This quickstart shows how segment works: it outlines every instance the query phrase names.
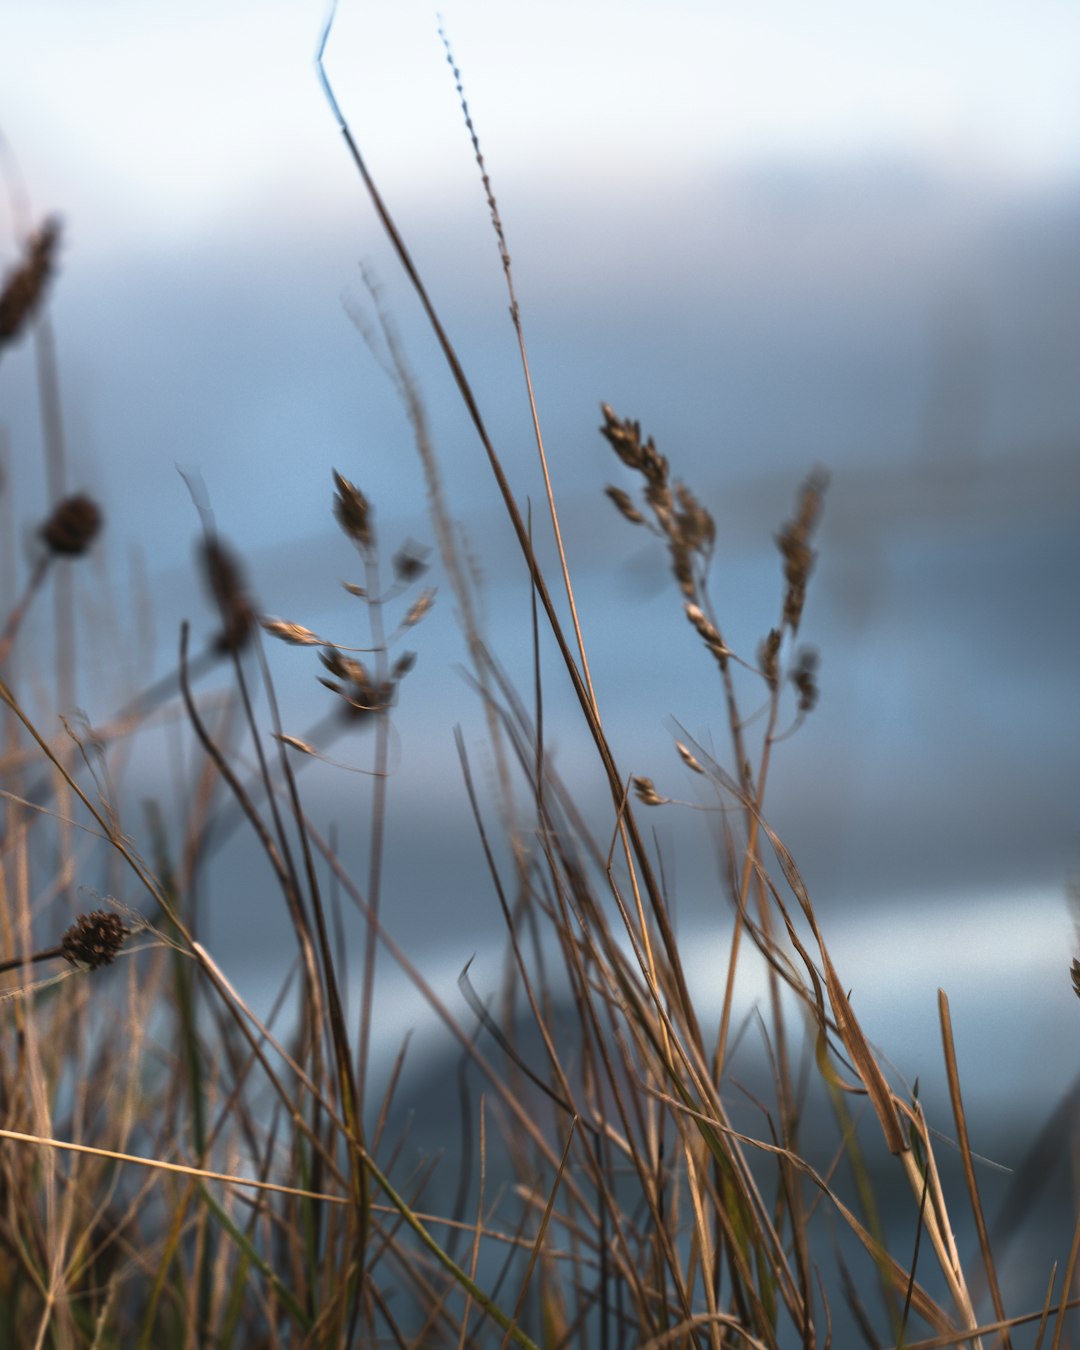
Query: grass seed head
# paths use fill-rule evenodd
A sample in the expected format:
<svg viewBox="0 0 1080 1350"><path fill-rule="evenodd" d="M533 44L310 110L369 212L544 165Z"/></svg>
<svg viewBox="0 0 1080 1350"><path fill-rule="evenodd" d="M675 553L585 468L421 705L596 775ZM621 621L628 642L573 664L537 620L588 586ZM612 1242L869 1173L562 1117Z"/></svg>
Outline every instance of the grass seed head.
<svg viewBox="0 0 1080 1350"><path fill-rule="evenodd" d="M394 662L391 673L394 679L398 680L410 671L416 662L416 653L412 651L405 651Z"/></svg>
<svg viewBox="0 0 1080 1350"><path fill-rule="evenodd" d="M691 551L679 539L672 539L670 548L672 571L681 592L688 599L692 599L697 589L693 566Z"/></svg>
<svg viewBox="0 0 1080 1350"><path fill-rule="evenodd" d="M695 773L704 775L705 771L701 764L686 745L680 741L676 741L675 746L678 753L684 764Z"/></svg>
<svg viewBox="0 0 1080 1350"><path fill-rule="evenodd" d="M314 746L298 737L284 733L272 733L274 739L283 745L294 749L307 756L318 757L318 752Z"/></svg>
<svg viewBox="0 0 1080 1350"><path fill-rule="evenodd" d="M334 647L330 646L320 653L320 659L326 668L340 679L365 687L371 683L367 669L362 662Z"/></svg>
<svg viewBox="0 0 1080 1350"><path fill-rule="evenodd" d="M256 613L241 564L237 556L214 535L203 538L201 546L201 558L207 582L223 616L224 627L214 642L218 652L239 651L248 643L256 622Z"/></svg>
<svg viewBox="0 0 1080 1350"><path fill-rule="evenodd" d="M61 234L61 227L58 218L52 217L46 219L38 230L28 238L24 259L8 273L0 290L0 347L15 342L41 302L48 282L54 270Z"/></svg>
<svg viewBox="0 0 1080 1350"><path fill-rule="evenodd" d="M647 776L634 776L633 782L635 794L642 804L648 806L657 806L665 803L666 799L659 794L652 779Z"/></svg>
<svg viewBox="0 0 1080 1350"><path fill-rule="evenodd" d="M817 676L820 660L819 653L815 647L803 647L799 652L790 674L790 678L798 693L798 709L801 714L809 713L816 705L819 695Z"/></svg>
<svg viewBox="0 0 1080 1350"><path fill-rule="evenodd" d="M784 603L783 621L794 633L798 629L805 601L806 588L816 557L816 553L809 543L820 517L828 476L820 467L810 474L801 487L795 517L786 523L776 540L784 561L784 573L787 586Z"/></svg>
<svg viewBox="0 0 1080 1350"><path fill-rule="evenodd" d="M366 496L353 484L334 469L333 473L336 489L333 509L335 517L344 533L366 553L374 549L375 539L372 517L373 513Z"/></svg>
<svg viewBox="0 0 1080 1350"><path fill-rule="evenodd" d="M291 645L308 646L323 646L325 641L307 627L287 620L265 617L260 620L261 627L271 635Z"/></svg>
<svg viewBox="0 0 1080 1350"><path fill-rule="evenodd" d="M760 669L770 689L776 691L779 681L779 673L778 656L782 638L782 630L773 627L759 645L758 658Z"/></svg>
<svg viewBox="0 0 1080 1350"><path fill-rule="evenodd" d="M609 485L604 489L606 493L626 520L634 524L646 524L645 518L634 505L628 493L617 487Z"/></svg>
<svg viewBox="0 0 1080 1350"><path fill-rule="evenodd" d="M731 653L724 642L720 632L697 604L691 602L683 606L688 619L702 638L722 669L725 669Z"/></svg>
<svg viewBox="0 0 1080 1350"><path fill-rule="evenodd" d="M610 406L602 403L601 408L605 421L599 430L625 465L643 474L650 483L661 483L667 480L668 466L666 458L657 451L652 437L642 444L640 422L619 419Z"/></svg>
<svg viewBox="0 0 1080 1350"><path fill-rule="evenodd" d="M677 483L675 487L675 496L678 504L677 521L679 535L686 548L699 554L706 559L710 556L715 542L715 523L711 515L685 484Z"/></svg>
<svg viewBox="0 0 1080 1350"><path fill-rule="evenodd" d="M338 678L334 680L318 677L320 682L338 696L344 711L350 719L366 716L389 707L394 698L395 682L392 678L377 685L363 663L333 647L329 647L320 654L320 658L327 670Z"/></svg>
<svg viewBox="0 0 1080 1350"><path fill-rule="evenodd" d="M436 593L433 588L425 589L410 608L402 622L402 626L406 628L411 627L420 622L431 608Z"/></svg>

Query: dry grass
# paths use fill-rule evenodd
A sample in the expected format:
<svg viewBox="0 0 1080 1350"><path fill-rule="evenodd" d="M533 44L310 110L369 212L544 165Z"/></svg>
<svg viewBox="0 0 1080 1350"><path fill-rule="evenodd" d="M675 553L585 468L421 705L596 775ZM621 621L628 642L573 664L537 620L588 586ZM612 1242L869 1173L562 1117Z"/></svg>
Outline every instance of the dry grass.
<svg viewBox="0 0 1080 1350"><path fill-rule="evenodd" d="M414 659L400 644L431 608L423 550L406 544L385 567L373 505L337 471L332 512L360 560L370 641L363 651L334 644L299 621L259 615L239 561L209 527L202 556L222 627L207 651L192 659L184 630L178 673L131 701L109 728L79 729L32 709L19 642L22 620L54 568L75 568L102 523L99 508L83 495L61 499L41 532L41 556L0 637L3 789L0 931L6 977L0 1035L0 1346L271 1346L819 1347L1063 1345L1080 1237L1036 1288L1002 1289L970 1146L946 996L939 1009L960 1170L945 1158L917 1097L900 1089L859 1025L796 863L769 824L765 798L776 746L814 710L817 654L798 643L827 478L813 470L777 536L783 582L756 654L730 648L707 586L717 535L713 517L638 424L603 405L601 433L640 490L606 489L620 514L665 542L677 598L716 673L732 768L695 743L676 743L683 770L707 790L732 920L721 1017L710 1019L693 997L660 869L637 815L669 803L652 778L625 775L605 731L562 540L501 219L466 109L498 242L559 552L563 601L556 603L462 365L343 118L339 129L424 306L499 487L533 583L535 637L554 640L581 716L569 733L591 743L611 797L599 836L547 756L540 666L528 697L510 685L480 622L474 577L456 542L419 393L377 294L369 337L400 393L427 477L433 531L466 635L470 677L484 708L499 789L491 824L461 740L461 769L508 942L505 989L493 1012L462 973L463 1005L448 1009L381 923L390 739L400 690ZM199 880L229 822L241 822L269 865L293 932L296 959L281 974L282 1032L245 1004L200 938ZM396 1104L405 1052L387 1077L372 1072L378 947L400 964L460 1046L460 1131L440 1098L424 1125L455 1152L411 1167ZM181 707L201 753L179 828L152 811L142 825L118 819L115 782L123 742L167 706ZM372 731L366 875L353 877L306 811L296 774L359 719ZM281 725L264 637L318 651L335 710L300 737ZM30 238L0 300L0 341L33 324L56 239L47 226ZM751 1089L735 1076L734 988L749 961L766 966L769 996L756 1032L767 1077ZM356 911L366 925L357 1026L350 1025L342 908ZM103 877L113 906L80 914L76 880ZM197 694L200 678L232 668L228 700ZM955 1235L972 1212L976 1256L962 1260ZM1070 1146L1056 1129L1043 1150Z"/></svg>

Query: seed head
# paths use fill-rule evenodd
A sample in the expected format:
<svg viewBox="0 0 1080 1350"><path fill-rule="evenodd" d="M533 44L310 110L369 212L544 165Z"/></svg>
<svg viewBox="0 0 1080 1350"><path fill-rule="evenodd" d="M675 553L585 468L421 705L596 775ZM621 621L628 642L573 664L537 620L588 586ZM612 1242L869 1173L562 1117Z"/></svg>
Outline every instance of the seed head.
<svg viewBox="0 0 1080 1350"><path fill-rule="evenodd" d="M336 519L347 536L351 539L366 553L374 547L374 532L371 518L372 512L366 497L354 484L334 470L333 475L336 487L336 492L333 509Z"/></svg>
<svg viewBox="0 0 1080 1350"><path fill-rule="evenodd" d="M58 218L52 217L46 219L38 230L27 240L25 256L22 262L8 273L0 290L0 347L15 341L40 304L47 284L55 267L55 257L60 240L61 228Z"/></svg>
<svg viewBox="0 0 1080 1350"><path fill-rule="evenodd" d="M74 966L95 969L111 963L121 948L129 931L117 914L100 910L78 916L76 921L64 934L61 944L64 957Z"/></svg>
<svg viewBox="0 0 1080 1350"><path fill-rule="evenodd" d="M269 634L291 645L306 646L325 646L325 640L305 626L286 620L269 617L265 617L260 620L261 627Z"/></svg>
<svg viewBox="0 0 1080 1350"><path fill-rule="evenodd" d="M817 674L820 662L819 654L814 647L804 647L799 651L793 668L790 673L790 678L798 693L798 710L801 715L812 711L818 701L819 693Z"/></svg>
<svg viewBox="0 0 1080 1350"><path fill-rule="evenodd" d="M351 719L364 718L371 713L383 711L393 702L395 684L393 680L376 683L363 663L333 647L329 647L320 653L320 658L326 669L339 678L332 680L318 676L321 683L338 696L346 716Z"/></svg>
<svg viewBox="0 0 1080 1350"><path fill-rule="evenodd" d="M784 571L787 587L784 603L784 622L794 634L798 629L805 601L807 583L816 558L816 553L809 543L820 517L828 476L823 469L817 468L807 478L801 488L795 517L786 523L776 540L784 561Z"/></svg>
<svg viewBox="0 0 1080 1350"><path fill-rule="evenodd" d="M610 405L602 404L601 408L605 423L599 430L625 465L640 472L651 484L667 481L668 465L666 458L658 453L652 436L644 444L641 440L640 422L620 419Z"/></svg>
<svg viewBox="0 0 1080 1350"><path fill-rule="evenodd" d="M616 486L608 485L605 489L606 494L610 498L624 518L634 524L646 524L645 518L635 506L629 494Z"/></svg>
<svg viewBox="0 0 1080 1350"><path fill-rule="evenodd" d="M675 747L684 764L694 772L698 774L704 774L705 771L701 764L686 745L679 741L675 741Z"/></svg>
<svg viewBox="0 0 1080 1350"><path fill-rule="evenodd" d="M393 557L392 562L395 577L399 583L408 584L415 580L428 569L427 557L430 549L409 539Z"/></svg>
<svg viewBox="0 0 1080 1350"><path fill-rule="evenodd" d="M256 612L250 597L242 566L237 556L214 535L204 537L201 546L201 556L204 572L210 589L223 617L224 627L214 642L219 653L240 651L248 641L256 623Z"/></svg>
<svg viewBox="0 0 1080 1350"><path fill-rule="evenodd" d="M782 639L782 631L773 627L759 645L758 652L759 666L769 688L775 691L778 685L779 677L778 655Z"/></svg>
<svg viewBox="0 0 1080 1350"><path fill-rule="evenodd" d="M412 669L415 664L416 658L416 653L411 651L404 651L395 661L392 668L392 675L395 680L399 680Z"/></svg>
<svg viewBox="0 0 1080 1350"><path fill-rule="evenodd" d="M61 556L73 557L83 555L103 524L102 513L96 503L84 495L78 494L66 498L60 502L46 522L41 526L41 534L52 553Z"/></svg>
<svg viewBox="0 0 1080 1350"><path fill-rule="evenodd" d="M410 608L402 622L402 627L411 627L420 622L430 609L433 603L436 592L433 588L427 588L420 595Z"/></svg>
<svg viewBox="0 0 1080 1350"><path fill-rule="evenodd" d="M722 670L726 670L728 658L732 655L716 626L712 623L698 605L691 602L686 604L684 608L687 617L714 656Z"/></svg>
<svg viewBox="0 0 1080 1350"><path fill-rule="evenodd" d="M646 806L654 806L665 804L666 799L657 792L654 782L649 776L634 776L633 783L635 794L640 802Z"/></svg>

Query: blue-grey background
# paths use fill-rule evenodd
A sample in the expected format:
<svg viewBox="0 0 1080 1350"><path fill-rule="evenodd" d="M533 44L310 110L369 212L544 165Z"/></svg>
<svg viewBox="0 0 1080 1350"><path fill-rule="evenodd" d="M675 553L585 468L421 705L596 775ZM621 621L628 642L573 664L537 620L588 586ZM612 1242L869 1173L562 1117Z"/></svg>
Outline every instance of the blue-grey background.
<svg viewBox="0 0 1080 1350"><path fill-rule="evenodd" d="M1065 890L1080 824L1077 670L1080 657L1080 101L1074 76L1080 13L1070 5L886 5L523 3L446 2L444 12L506 226L548 450L604 716L624 772L649 773L670 796L692 795L672 747L673 719L722 749L725 715L713 668L684 620L659 547L621 521L601 495L606 482L632 487L597 432L601 399L640 421L718 521L714 593L729 641L749 657L778 611L781 573L772 539L815 461L832 472L804 635L822 650L822 703L773 769L770 818L799 861L866 1029L907 1075L941 1080L935 989L948 987L971 1104L1037 1115L1071 1082L1079 1011L1067 976L1075 941ZM92 719L107 717L130 684L173 664L179 619L214 624L190 565L198 519L176 465L201 471L222 534L246 555L261 606L348 645L367 641L362 611L337 584L360 574L329 513L333 465L372 497L388 555L407 536L433 543L419 462L397 397L342 307L368 305L358 264L377 273L427 406L449 496L482 572L489 634L509 668L528 681L529 585L473 432L357 179L316 81L311 57L323 12L318 4L48 4L5 12L0 50L0 126L40 211L59 210L68 229L53 305L72 483L106 504L109 539L81 590L93 613L77 697ZM339 98L456 342L520 500L543 501L503 283L482 191L431 9L397 1L342 5L327 62ZM484 721L457 668L465 653L440 568L437 608L409 640L420 656L399 705L383 908L388 926L457 1010L454 979L474 951L476 984L489 990L499 977L497 912L461 787L451 729L457 723L483 765ZM274 984L289 934L270 880L238 845L224 854L208 891L212 948L243 989ZM695 982L706 1002L721 990L730 910L715 882L705 819L657 812ZM0 362L10 509L26 533L46 508L33 344ZM345 859L364 878L367 780L316 766L306 772L312 814L339 826ZM604 797L562 677L548 654L548 736L559 767L603 821ZM311 651L273 651L288 728L299 735L327 709ZM172 800L176 744L162 737L132 759L129 794ZM378 1004L384 1047L426 1018L390 968ZM103 636L117 606L123 634L136 629L132 577L148 596L154 630L140 671L134 642ZM14 260L17 224L0 204L0 258ZM334 747L336 757L364 766L371 750L361 739Z"/></svg>

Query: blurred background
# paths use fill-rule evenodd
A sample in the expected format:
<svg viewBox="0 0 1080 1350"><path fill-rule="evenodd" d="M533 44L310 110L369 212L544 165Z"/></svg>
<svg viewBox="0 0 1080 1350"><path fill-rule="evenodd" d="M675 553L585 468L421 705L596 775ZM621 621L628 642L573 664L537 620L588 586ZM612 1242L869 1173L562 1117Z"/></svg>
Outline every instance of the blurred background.
<svg viewBox="0 0 1080 1350"><path fill-rule="evenodd" d="M666 796L693 797L672 740L692 734L726 762L725 712L714 668L683 616L663 548L616 516L603 486L635 487L598 433L601 400L640 423L717 519L713 595L730 645L750 659L779 612L782 570L773 539L814 463L832 473L802 635L822 652L820 706L777 753L767 814L799 863L866 1031L928 1094L942 1078L935 989L948 988L977 1149L979 1106L1016 1122L1043 1116L1072 1083L1078 1017L1068 969L1077 942L1066 894L1080 827L1080 605L1080 95L1075 77L1080 11L1068 4L818 5L446 0L442 9L506 228L548 452L602 709L623 772L649 774ZM82 592L93 616L114 609L141 643L106 643L88 622L76 698L92 722L106 719L134 687L173 667L181 618L204 640L216 623L192 565L200 519L178 468L200 474L222 535L244 555L261 607L350 646L368 641L364 612L338 582L361 580L358 562L330 516L333 465L372 498L386 557L409 538L433 544L420 465L400 400L348 313L372 314L360 264L376 276L425 402L450 501L481 572L491 644L526 691L531 680L529 583L474 433L360 184L315 76L321 5L194 1L178 7L52 1L7 11L0 48L0 119L9 184L22 175L34 212L62 215L66 239L51 302L72 486L104 502L109 534ZM337 96L467 368L518 498L543 521L543 495L495 239L434 12L409 0L345 1L326 55ZM437 606L406 644L419 654L397 709L383 910L388 927L463 1017L455 978L474 952L473 982L487 994L501 975L499 913L462 789L453 726L484 767L484 718L459 668L466 654L436 561ZM283 907L244 844L231 844L206 882L211 947L242 989L272 991L290 938ZM652 813L696 987L719 1008L730 918L704 816L664 807ZM19 577L47 503L33 341L0 362L0 408ZM312 816L339 829L345 861L364 877L368 780L317 765L304 772ZM604 819L605 803L564 677L546 654L548 740L559 769ZM300 736L331 707L312 650L272 650L288 730ZM429 1018L391 965L380 971L379 1027L387 1053ZM155 740L131 759L125 792L175 805L176 764ZM0 262L15 262L21 224L0 192ZM337 759L366 766L371 744L360 734L333 747ZM50 642L48 606L36 616L44 651ZM761 994L748 972L740 1010Z"/></svg>

